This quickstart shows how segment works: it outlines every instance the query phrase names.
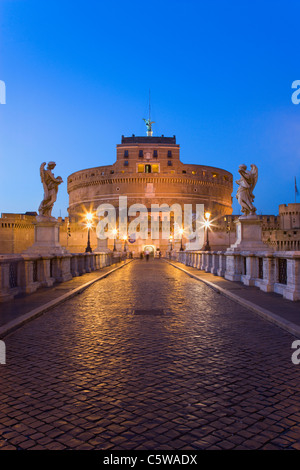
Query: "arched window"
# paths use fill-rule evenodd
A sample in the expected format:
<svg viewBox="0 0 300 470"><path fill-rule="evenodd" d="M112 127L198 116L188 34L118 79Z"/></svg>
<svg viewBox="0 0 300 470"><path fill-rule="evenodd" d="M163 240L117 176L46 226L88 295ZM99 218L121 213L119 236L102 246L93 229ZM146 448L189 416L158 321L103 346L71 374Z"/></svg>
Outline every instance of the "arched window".
<svg viewBox="0 0 300 470"><path fill-rule="evenodd" d="M151 165L150 164L146 164L145 167L145 173L151 173Z"/></svg>

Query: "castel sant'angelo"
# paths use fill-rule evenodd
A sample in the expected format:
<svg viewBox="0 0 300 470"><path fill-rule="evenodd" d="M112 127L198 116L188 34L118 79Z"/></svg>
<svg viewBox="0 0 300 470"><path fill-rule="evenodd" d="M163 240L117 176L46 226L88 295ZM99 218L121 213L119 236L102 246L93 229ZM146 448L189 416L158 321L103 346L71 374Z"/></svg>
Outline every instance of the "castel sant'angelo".
<svg viewBox="0 0 300 470"><path fill-rule="evenodd" d="M118 209L119 201L119 196L127 196L128 206L137 203L145 205L149 211L152 204L167 204L171 206L175 204L192 204L194 208L198 204L203 204L206 211L210 212L215 219L232 213L232 202L233 178L231 173L223 169L197 164L185 164L180 161L180 147L176 142L176 137L154 136L148 126L147 135L126 137L122 136L121 143L117 145L116 160L112 165L96 167L78 171L69 176L67 184L69 199L69 224L74 227L82 222L83 214L87 212L95 213L99 205L106 203L112 204ZM139 253L147 247L154 251L160 249L163 254L169 249L169 240L152 240L149 232L149 238L145 240L137 240L132 243L128 243L128 250ZM108 240L105 247L112 249L114 241ZM118 249L122 251L122 240L116 240ZM98 248L103 247L98 240ZM71 244L76 244L74 238Z"/></svg>

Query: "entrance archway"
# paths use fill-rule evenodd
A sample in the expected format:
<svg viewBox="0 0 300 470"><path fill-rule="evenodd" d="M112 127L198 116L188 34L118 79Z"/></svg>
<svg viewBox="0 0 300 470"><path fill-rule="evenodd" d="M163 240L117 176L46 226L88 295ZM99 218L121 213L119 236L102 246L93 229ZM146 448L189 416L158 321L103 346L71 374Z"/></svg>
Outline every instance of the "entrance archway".
<svg viewBox="0 0 300 470"><path fill-rule="evenodd" d="M144 255L146 251L148 251L150 256L152 257L153 256L154 258L155 250L155 246L151 245L145 245L143 249Z"/></svg>

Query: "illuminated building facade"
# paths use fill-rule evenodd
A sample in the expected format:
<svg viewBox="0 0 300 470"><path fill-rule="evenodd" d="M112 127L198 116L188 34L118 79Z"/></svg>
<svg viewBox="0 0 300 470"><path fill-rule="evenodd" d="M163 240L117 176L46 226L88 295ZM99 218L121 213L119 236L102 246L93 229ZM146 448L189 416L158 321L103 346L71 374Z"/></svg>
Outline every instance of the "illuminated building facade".
<svg viewBox="0 0 300 470"><path fill-rule="evenodd" d="M129 137L122 136L121 144L117 145L117 155L116 162L111 165L92 168L75 172L68 177L69 210L69 218L71 226L82 222L84 212L96 212L98 206L104 203L109 203L118 208L119 204L119 196L127 196L128 206L138 203L145 205L150 212L151 204L167 204L171 206L175 204L192 204L194 208L198 204L204 204L205 210L210 212L215 219L232 213L232 199L233 181L232 174L226 170L204 165L186 164L180 161L180 147L176 142L176 137L154 136L137 136L133 135ZM149 238L145 240L137 240L133 244L128 243L128 249L140 253L147 246L154 251L161 250L163 255L170 247L170 240L152 240L149 233ZM117 240L118 250L122 249L122 240ZM108 242L108 248L112 249L113 240Z"/></svg>

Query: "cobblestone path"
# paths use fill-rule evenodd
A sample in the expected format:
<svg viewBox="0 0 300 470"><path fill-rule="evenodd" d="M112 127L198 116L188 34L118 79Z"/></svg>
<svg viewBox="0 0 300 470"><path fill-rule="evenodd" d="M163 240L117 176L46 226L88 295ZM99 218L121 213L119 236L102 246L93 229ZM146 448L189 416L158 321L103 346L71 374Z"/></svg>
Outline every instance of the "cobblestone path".
<svg viewBox="0 0 300 470"><path fill-rule="evenodd" d="M161 260L143 261L138 260L98 282L76 297L62 304L29 323L5 338L7 356L5 365L0 365L0 449L147 449L151 450L208 449L300 449L300 367L291 362L293 336L261 318Z"/></svg>

